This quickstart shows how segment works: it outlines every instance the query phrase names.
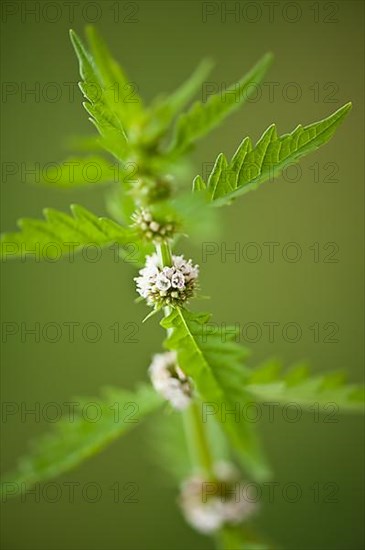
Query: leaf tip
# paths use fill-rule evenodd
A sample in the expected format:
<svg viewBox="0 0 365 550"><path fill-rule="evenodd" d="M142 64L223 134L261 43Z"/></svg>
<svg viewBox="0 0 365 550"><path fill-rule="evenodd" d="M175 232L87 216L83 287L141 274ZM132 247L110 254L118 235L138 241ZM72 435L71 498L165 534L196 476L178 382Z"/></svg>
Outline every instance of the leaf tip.
<svg viewBox="0 0 365 550"><path fill-rule="evenodd" d="M333 114L334 116L339 115L342 117L346 116L351 110L353 105L351 100L341 107L335 112Z"/></svg>
<svg viewBox="0 0 365 550"><path fill-rule="evenodd" d="M275 57L273 52L269 51L270 52L266 52L263 57L263 62L269 65L273 62L274 58Z"/></svg>
<svg viewBox="0 0 365 550"><path fill-rule="evenodd" d="M78 39L78 37L76 33L73 29L69 29L69 33L70 39L73 45L75 45Z"/></svg>
<svg viewBox="0 0 365 550"><path fill-rule="evenodd" d="M80 217L85 209L80 205L75 203L73 203L70 205L70 209L72 213L72 214L76 219Z"/></svg>
<svg viewBox="0 0 365 550"><path fill-rule="evenodd" d="M85 34L90 44L92 41L99 38L96 27L92 24L89 24L85 26Z"/></svg>
<svg viewBox="0 0 365 550"><path fill-rule="evenodd" d="M350 101L346 103L343 107L344 111L349 112L352 108L353 104L352 101Z"/></svg>
<svg viewBox="0 0 365 550"><path fill-rule="evenodd" d="M48 220L48 219L52 212L52 208L48 207L42 209L42 213L45 219Z"/></svg>

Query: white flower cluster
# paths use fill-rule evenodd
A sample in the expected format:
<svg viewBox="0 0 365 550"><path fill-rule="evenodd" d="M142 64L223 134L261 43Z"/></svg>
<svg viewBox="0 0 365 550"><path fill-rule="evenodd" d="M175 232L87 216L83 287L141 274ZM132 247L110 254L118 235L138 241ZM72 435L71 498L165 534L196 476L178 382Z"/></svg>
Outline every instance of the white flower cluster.
<svg viewBox="0 0 365 550"><path fill-rule="evenodd" d="M176 306L181 305L193 296L196 289L199 271L198 265L193 265L191 260L185 260L183 256L172 256L173 265L170 267L160 267L159 259L157 253L146 257L146 266L138 272L140 276L135 278L138 293L147 301L148 305L163 306Z"/></svg>
<svg viewBox="0 0 365 550"><path fill-rule="evenodd" d="M133 221L135 226L142 234L146 239L154 241L160 241L165 238L169 238L172 237L175 228L173 222L161 223L153 219L153 217L150 211L146 209L140 209L135 212L132 216Z"/></svg>
<svg viewBox="0 0 365 550"><path fill-rule="evenodd" d="M201 476L194 476L185 480L182 487L180 499L180 503L185 519L190 525L201 533L210 534L220 529L226 524L237 524L247 519L255 510L256 506L251 497L245 493L245 486L234 466L229 463L223 462L217 464L215 468L216 477L216 481L212 482L205 479Z"/></svg>
<svg viewBox="0 0 365 550"><path fill-rule="evenodd" d="M189 380L177 364L176 352L167 352L154 355L152 362L149 368L149 372L152 383L157 392L161 394L165 399L169 401L174 408L179 410L183 410L190 404L192 396L192 386Z"/></svg>

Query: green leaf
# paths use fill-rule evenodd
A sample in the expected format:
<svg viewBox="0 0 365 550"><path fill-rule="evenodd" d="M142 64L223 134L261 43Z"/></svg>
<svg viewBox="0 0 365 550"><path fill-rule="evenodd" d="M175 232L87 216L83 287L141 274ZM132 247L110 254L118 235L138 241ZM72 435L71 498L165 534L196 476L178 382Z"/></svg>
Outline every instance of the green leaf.
<svg viewBox="0 0 365 550"><path fill-rule="evenodd" d="M164 134L170 125L174 118L196 93L199 89L209 73L212 67L212 63L204 59L189 78L173 93L166 97L158 97L150 108L148 116L149 121L146 128L148 139L152 139Z"/></svg>
<svg viewBox="0 0 365 550"><path fill-rule="evenodd" d="M12 233L5 233L1 235L1 244L0 257L5 260L19 257L24 258L29 255L37 260L43 259L55 261L63 256L68 256L72 258L74 253L78 252L84 247L91 244L102 247L116 243L127 246L132 245L138 249L139 245L134 234L130 229L126 228L107 218L99 218L84 208L78 205L71 205L72 216L50 208L44 210L45 220L21 219L17 222L21 231ZM131 256L130 261L134 261Z"/></svg>
<svg viewBox="0 0 365 550"><path fill-rule="evenodd" d="M247 353L245 349L234 342L238 332L232 327L220 328L213 324L209 323L210 314L194 313L177 308L160 323L165 329L172 329L164 345L169 349L176 350L181 368L194 382L199 395L205 404L206 410L215 417L249 472L256 480L262 480L270 474L262 454L252 426L246 422L242 422L240 414L241 407L249 400L249 394L245 393L243 386L247 374L242 362ZM234 414L227 412L234 410Z"/></svg>
<svg viewBox="0 0 365 550"><path fill-rule="evenodd" d="M183 479L191 474L191 465L184 430L183 419L183 415L179 412L167 408L164 412L164 414L159 416L158 422L151 423L148 427L149 432L148 442L152 455L152 459L156 468L163 470L164 476L167 472L172 480L165 481L173 481L175 488L177 482L181 482Z"/></svg>
<svg viewBox="0 0 365 550"><path fill-rule="evenodd" d="M65 139L64 143L66 150L78 151L84 153L98 153L104 150L102 144L98 135L74 135Z"/></svg>
<svg viewBox="0 0 365 550"><path fill-rule="evenodd" d="M328 414L329 410L325 407L333 403L339 407L339 412L364 412L365 397L364 386L357 384L347 384L345 375L341 373L329 373L321 375L311 375L309 370L304 364L294 367L286 373L282 373L282 366L279 362L271 360L254 370L247 379L246 391L252 394L254 398L260 401L273 401L282 404L295 403L305 409L312 410L315 404L319 404L319 411Z"/></svg>
<svg viewBox="0 0 365 550"><path fill-rule="evenodd" d="M118 104L114 89L107 88L92 56L86 49L80 38L71 29L70 33L71 41L79 61L79 68L81 77L84 81L79 84L81 90L88 101L83 104L88 113L91 115L91 120L94 124L102 137L102 142L105 148L118 159L122 160L125 156L127 148L127 139L119 111L116 107Z"/></svg>
<svg viewBox="0 0 365 550"><path fill-rule="evenodd" d="M54 166L42 172L42 183L49 186L65 188L82 187L93 185L103 184L117 181L123 171L119 164L108 162L104 157L94 155L86 157L70 157Z"/></svg>
<svg viewBox="0 0 365 550"><path fill-rule="evenodd" d="M138 116L142 110L142 100L137 91L137 85L130 81L120 66L112 56L106 44L94 26L90 25L86 27L86 33L90 48L92 57L97 68L106 94L111 91L114 92L108 96L112 101L112 105L126 129Z"/></svg>
<svg viewBox="0 0 365 550"><path fill-rule="evenodd" d="M194 240L200 245L203 239L216 239L220 234L221 226L219 218L219 212L215 209L211 208L210 202L203 196L194 196L189 192L184 192L169 201L171 211L175 212L175 216L178 221L179 233L189 236L189 239Z"/></svg>
<svg viewBox="0 0 365 550"><path fill-rule="evenodd" d="M61 419L55 426L53 432L46 435L34 442L30 453L20 460L16 471L6 476L1 485L3 496L14 496L28 489L37 482L45 481L55 477L75 467L88 458L98 453L109 444L138 425L143 418L163 405L163 401L151 387L142 386L135 392L111 388L105 389L102 401L96 397L76 399L72 401L78 403L66 418Z"/></svg>
<svg viewBox="0 0 365 550"><path fill-rule="evenodd" d="M68 188L79 187L109 183L122 183L127 186L138 181L138 167L135 162L109 161L103 157L98 155L91 155L87 157L71 157L53 166L42 172L41 177L42 183L54 187Z"/></svg>
<svg viewBox="0 0 365 550"><path fill-rule="evenodd" d="M241 79L238 83L234 84L223 93L216 94L209 97L206 103L196 102L187 113L181 115L178 119L176 124L173 142L169 150L174 153L181 153L199 138L203 136L222 121L226 117L240 106L250 95L253 90L254 85L259 83L264 76L272 60L272 54L266 54L254 67L250 72Z"/></svg>
<svg viewBox="0 0 365 550"><path fill-rule="evenodd" d="M216 205L226 204L236 197L256 188L262 183L268 180L273 180L285 167L329 141L352 107L351 103L348 103L325 119L304 127L300 125L291 133L278 136L275 124L271 125L264 133L254 147L248 136L243 140L229 163L222 152L217 158L207 183L204 182L200 176L196 177L193 184L193 191L198 192L206 191Z"/></svg>
<svg viewBox="0 0 365 550"><path fill-rule="evenodd" d="M132 214L136 211L136 206L132 195L128 186L116 185L118 186L113 186L108 189L105 195L105 206L109 215L119 223L124 224L130 224Z"/></svg>

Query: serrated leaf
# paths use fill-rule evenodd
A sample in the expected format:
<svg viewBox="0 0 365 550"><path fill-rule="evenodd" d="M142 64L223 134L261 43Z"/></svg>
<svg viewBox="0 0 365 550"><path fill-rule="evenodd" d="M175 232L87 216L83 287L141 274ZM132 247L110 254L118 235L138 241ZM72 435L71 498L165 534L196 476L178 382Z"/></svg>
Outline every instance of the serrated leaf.
<svg viewBox="0 0 365 550"><path fill-rule="evenodd" d="M272 180L279 175L284 168L290 164L297 161L303 156L317 149L322 145L329 141L351 108L351 103L348 103L325 119L311 124L305 127L299 125L292 133L278 136L275 124L269 126L254 147L249 137L243 140L230 162L226 158L222 153L217 158L207 183L199 176L194 180L193 191L198 192L205 189L216 205L226 204L236 197L256 188L265 181Z"/></svg>
<svg viewBox="0 0 365 550"><path fill-rule="evenodd" d="M6 476L1 485L3 497L16 495L29 488L36 483L53 478L77 466L85 460L103 450L106 446L138 425L143 418L163 405L163 401L151 387L142 386L135 392L112 388L105 390L102 400L96 397L76 399L72 401L79 404L72 409L75 413L59 421L55 426L53 432L43 436L34 442L31 452L20 460L16 471ZM92 411L95 417L89 418L87 409L91 402L93 406Z"/></svg>
<svg viewBox="0 0 365 550"><path fill-rule="evenodd" d="M118 223L125 224L130 224L132 215L136 209L135 203L133 197L127 188L117 185L119 186L114 186L108 189L105 195L105 204L108 214L114 218Z"/></svg>
<svg viewBox="0 0 365 550"><path fill-rule="evenodd" d="M206 189L206 185L204 181L200 175L199 175L195 177L193 181L193 190L194 192L205 191Z"/></svg>
<svg viewBox="0 0 365 550"><path fill-rule="evenodd" d="M44 259L53 261L67 255L72 258L75 252L79 252L82 248L90 244L104 247L116 243L123 245L133 244L138 248L139 244L133 232L129 229L121 226L112 220L98 217L79 205L71 205L72 216L50 208L44 210L45 220L27 219L19 219L18 224L20 231L12 233L5 233L1 235L1 243L0 258L5 259L32 257L37 261Z"/></svg>
<svg viewBox="0 0 365 550"><path fill-rule="evenodd" d="M235 342L235 329L230 327L220 328L209 323L210 315L194 313L176 308L160 324L171 332L164 344L169 349L176 350L180 366L187 375L191 377L202 400L214 408L217 420L252 477L258 480L263 479L270 473L251 425L237 418L237 414L222 414L223 410L236 410L248 402L243 386L247 374L242 362L247 353L244 349Z"/></svg>
<svg viewBox="0 0 365 550"><path fill-rule="evenodd" d="M122 169L120 164L108 162L104 157L94 155L86 157L71 157L53 166L42 172L42 184L54 187L68 188L79 187L86 187L90 185L96 185L114 182L121 176Z"/></svg>
<svg viewBox="0 0 365 550"><path fill-rule="evenodd" d="M130 123L136 120L142 110L142 100L136 90L136 84L130 81L121 67L113 57L110 52L106 44L94 26L90 25L86 27L86 33L90 47L91 55L98 70L106 95L109 91L109 100L112 100L112 105L127 130Z"/></svg>
<svg viewBox="0 0 365 550"><path fill-rule="evenodd" d="M87 50L81 40L74 31L70 30L70 37L76 54L79 61L79 69L81 77L84 81L79 84L82 92L88 101L83 104L88 113L91 115L91 120L94 124L102 137L102 142L105 148L118 159L122 160L125 156L127 148L127 140L123 123L120 117L120 111L116 109L117 103L115 95L115 91L107 87L92 56Z"/></svg>
<svg viewBox="0 0 365 550"><path fill-rule="evenodd" d="M173 410L166 409L163 415L160 416L158 422L152 423L149 427L150 434L149 441L149 445L153 454L153 460L156 466L165 472L169 474L175 485L176 481L180 481L191 474L191 467L183 423L183 415Z"/></svg>
<svg viewBox="0 0 365 550"><path fill-rule="evenodd" d="M212 63L204 59L189 78L173 93L166 97L158 97L151 106L148 113L148 122L145 129L148 139L154 139L164 134L172 122L174 118L196 93L199 89L212 68Z"/></svg>
<svg viewBox="0 0 365 550"><path fill-rule="evenodd" d="M279 363L269 361L263 365L252 371L246 382L246 391L250 392L253 397L261 401L273 401L282 404L295 403L305 409L310 409L317 403L323 408L318 411L326 412L325 406L331 403L337 404L340 412L364 412L365 397L364 386L357 384L347 384L345 373L329 373L321 375L311 375L309 368L305 365L299 365L293 368L289 372L282 374L283 366Z"/></svg>
<svg viewBox="0 0 365 550"><path fill-rule="evenodd" d="M84 153L98 153L104 150L102 144L98 135L75 135L65 139L64 144L66 149L69 150L78 151Z"/></svg>
<svg viewBox="0 0 365 550"><path fill-rule="evenodd" d="M272 60L272 54L266 54L254 67L254 68L237 83L231 86L224 92L210 96L205 103L198 102L194 103L190 110L179 117L176 124L173 141L169 150L174 153L181 153L197 140L217 125L226 117L240 106L250 95L255 85L259 84L266 72Z"/></svg>
<svg viewBox="0 0 365 550"><path fill-rule="evenodd" d="M283 367L281 363L277 360L271 360L262 364L259 369L253 371L250 375L250 379L251 383L266 384L271 382L277 380L280 373Z"/></svg>

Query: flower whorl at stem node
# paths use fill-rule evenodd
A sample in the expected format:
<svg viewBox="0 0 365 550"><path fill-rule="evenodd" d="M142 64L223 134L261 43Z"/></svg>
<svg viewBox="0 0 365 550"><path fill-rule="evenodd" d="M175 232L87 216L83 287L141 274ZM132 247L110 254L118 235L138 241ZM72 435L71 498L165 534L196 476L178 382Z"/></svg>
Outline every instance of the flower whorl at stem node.
<svg viewBox="0 0 365 550"><path fill-rule="evenodd" d="M154 219L152 213L147 209L141 208L132 215L133 224L142 237L150 241L163 241L161 240L172 238L176 228L174 222L161 222Z"/></svg>
<svg viewBox="0 0 365 550"><path fill-rule="evenodd" d="M157 392L162 395L165 399L169 401L173 408L180 410L184 409L190 404L192 396L192 386L190 381L178 365L177 360L176 352L166 352L159 354L155 354L149 368L149 372L152 384Z"/></svg>
<svg viewBox="0 0 365 550"><path fill-rule="evenodd" d="M170 197L172 189L173 179L172 175L167 175L152 177L145 174L141 177L137 178L136 182L134 183L132 193L135 198L136 204L145 205L150 205L160 201L166 200ZM143 159L136 159L135 165L140 167L143 163Z"/></svg>
<svg viewBox="0 0 365 550"><path fill-rule="evenodd" d="M192 476L184 481L181 490L180 505L186 521L194 528L203 534L210 534L220 529L225 525L232 525L240 523L248 518L256 509L256 505L245 486L244 482L240 477L239 473L231 463L225 462L219 462L215 466L216 481L209 480L200 475Z"/></svg>
<svg viewBox="0 0 365 550"><path fill-rule="evenodd" d="M197 287L199 269L198 265L193 265L192 260L185 260L183 256L172 256L172 265L169 267L161 267L160 261L157 253L146 257L146 266L138 272L140 276L135 278L138 293L146 300L148 305L157 307L172 306L182 306L187 300L193 296Z"/></svg>

